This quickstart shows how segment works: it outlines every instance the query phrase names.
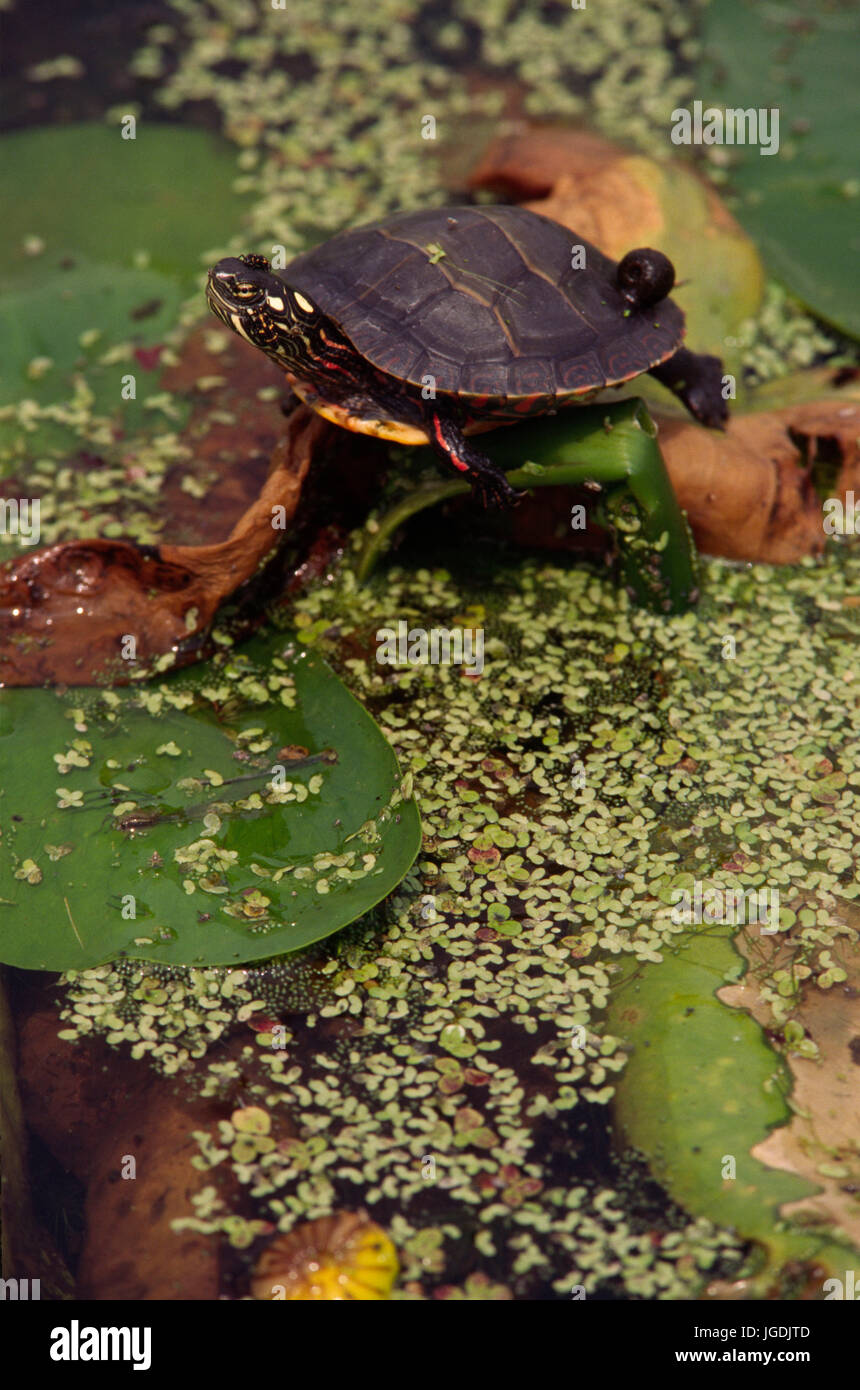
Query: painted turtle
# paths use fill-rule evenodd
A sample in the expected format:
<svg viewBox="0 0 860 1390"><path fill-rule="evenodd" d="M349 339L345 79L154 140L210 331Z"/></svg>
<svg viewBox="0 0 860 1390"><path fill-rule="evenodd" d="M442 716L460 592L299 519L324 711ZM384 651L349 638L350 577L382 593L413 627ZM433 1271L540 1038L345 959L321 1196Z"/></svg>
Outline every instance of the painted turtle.
<svg viewBox="0 0 860 1390"><path fill-rule="evenodd" d="M606 386L620 386L646 370L672 390L701 423L720 428L727 417L719 358L695 355L683 347L684 315L667 296L675 283L674 267L664 254L647 248L632 250L617 263L562 225L518 206L450 207L401 214L340 234L296 258L278 273L261 254L222 259L209 273L207 295L213 313L284 368L294 391L320 414L349 429L407 443L429 443L444 460L466 475L483 501L508 502L517 496L501 471L463 436L587 400Z"/></svg>

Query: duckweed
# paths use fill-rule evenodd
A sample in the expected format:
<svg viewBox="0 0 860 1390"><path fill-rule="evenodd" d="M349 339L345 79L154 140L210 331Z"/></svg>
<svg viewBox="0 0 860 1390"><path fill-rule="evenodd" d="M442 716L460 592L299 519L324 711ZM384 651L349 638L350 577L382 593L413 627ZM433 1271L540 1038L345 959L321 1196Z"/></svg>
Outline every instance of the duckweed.
<svg viewBox="0 0 860 1390"><path fill-rule="evenodd" d="M261 1154L200 1135L200 1162L214 1173L229 1161L262 1219L287 1232L295 1222L362 1205L393 1235L404 1264L403 1297L454 1286L475 1272L521 1296L537 1291L673 1298L694 1296L705 1277L737 1267L743 1250L732 1236L643 1199L643 1182L610 1155L608 1105L626 1056L623 1038L608 1035L602 1021L614 979L624 961L658 962L681 928L673 919L674 890L698 878L725 889L778 884L782 900L780 969L757 967L776 1030L790 1019L804 976L829 988L838 983L840 942L850 937L860 883L856 860L858 679L850 637L860 557L847 550L785 572L708 563L699 609L667 621L632 608L610 583L586 571L533 560L506 567L480 598L494 649L481 681L465 680L454 667L384 670L373 660L370 635L401 611L430 626L450 619L477 595L444 569L396 569L362 589L349 573L298 601L320 647L375 714L413 778L427 831L422 858L395 894L370 917L301 959L228 974L109 967L67 979L67 1036L98 1030L169 1073L201 1059L204 1093L229 1096L242 1072L247 1102L271 1114L273 1136L288 1119L298 1136ZM253 1034L227 1065L211 1051L244 1017ZM728 623L745 633L735 661L721 659L721 635ZM226 1209L200 1217L200 1230L228 1232ZM462 1267L464 1242L478 1268ZM141 1014L156 989L160 1007ZM803 1041L789 1029L786 1048Z"/></svg>
<svg viewBox="0 0 860 1390"><path fill-rule="evenodd" d="M441 568L393 569L362 590L349 572L298 601L300 639L320 648L377 718L415 782L426 830L423 856L391 898L361 923L298 958L243 971L172 970L123 962L64 977L64 1039L97 1033L167 1075L187 1071L203 1095L224 1100L230 1120L197 1135L196 1168L213 1174L185 1225L247 1250L260 1235L361 1206L388 1231L402 1259L398 1297L492 1300L518 1296L694 1298L707 1278L737 1270L744 1252L735 1237L670 1207L633 1157L612 1155L607 1110L626 1050L601 1022L621 961L658 962L676 932L672 892L698 878L722 887L780 886L780 972L759 967L763 997L788 1046L804 1046L784 980L838 985L840 944L856 923L858 746L855 600L860 560L849 552L787 571L705 564L700 609L667 621L633 609L610 583L588 571L532 560L500 569L486 594ZM526 108L540 117L585 115L603 131L647 150L692 93L695 11L675 0L546 11L507 0L452 0L445 8L387 0L371 8L345 0L320 21L316 0L292 0L290 14L218 0L203 8L171 0L176 22L153 26L135 64L161 117L207 101L237 149L237 183L249 207L244 243L201 248L201 268L229 251L283 247L287 256L345 225L443 198L445 174L436 154L503 107L499 87L469 88L463 72L477 57L487 76L523 83ZM149 544L165 529L158 500L168 469L193 467L169 393L149 398L157 428L116 445L112 420L94 415L84 370L68 403L46 407L27 399L0 412L27 436L43 418L61 421L102 465L85 473L49 457L34 462L45 542L111 527ZM478 604L488 634L483 678L465 680L456 668L384 669L373 660L373 633L395 614L449 627ZM774 291L743 342L747 367L762 380L808 361L831 341ZM373 826L343 861L314 865L320 884L369 865ZM256 1215L231 1212L218 1187L228 1164ZM185 333L205 312L195 296L160 360L175 363ZM257 683L250 698L291 700L290 689ZM265 869L245 907L266 914ZM132 361L130 343L104 349L101 364ZM421 139L421 119L434 115L440 140ZM725 633L736 635L737 660L721 659ZM88 753L71 741L63 760Z"/></svg>

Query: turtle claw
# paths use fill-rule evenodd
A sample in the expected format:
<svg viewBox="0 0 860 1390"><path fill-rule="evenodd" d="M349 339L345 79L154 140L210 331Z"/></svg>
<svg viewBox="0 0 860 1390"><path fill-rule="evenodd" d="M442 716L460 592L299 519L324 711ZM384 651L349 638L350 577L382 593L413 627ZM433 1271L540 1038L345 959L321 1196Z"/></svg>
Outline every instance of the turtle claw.
<svg viewBox="0 0 860 1390"><path fill-rule="evenodd" d="M492 474L488 472L481 472L472 478L473 495L478 499L484 509L506 510L522 501L525 494L512 487L503 474L499 474L494 470Z"/></svg>

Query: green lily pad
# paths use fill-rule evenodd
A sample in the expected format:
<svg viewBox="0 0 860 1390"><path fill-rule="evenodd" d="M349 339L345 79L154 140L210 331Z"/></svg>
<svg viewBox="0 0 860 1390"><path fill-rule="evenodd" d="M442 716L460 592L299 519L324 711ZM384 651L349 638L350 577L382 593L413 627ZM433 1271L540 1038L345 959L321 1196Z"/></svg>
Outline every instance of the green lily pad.
<svg viewBox="0 0 860 1390"><path fill-rule="evenodd" d="M790 1081L784 1062L771 1050L759 1025L746 1012L722 1004L715 991L743 974L744 963L731 944L734 928L711 926L694 931L674 954L657 964L631 971L626 981L614 990L609 1014L612 1031L629 1042L632 1054L617 1084L614 1106L621 1138L645 1154L657 1179L684 1209L757 1242L765 1256L755 1284L759 1298L772 1288L791 1261L814 1262L838 1274L851 1264L851 1251L824 1232L793 1226L781 1218L780 1207L818 1190L801 1176L768 1167L750 1153L775 1126L788 1122Z"/></svg>
<svg viewBox="0 0 860 1390"><path fill-rule="evenodd" d="M0 170L0 200L4 209L0 238L0 289L32 289L54 274L64 275L63 262L83 257L89 262L121 268L146 268L173 277L186 293L191 293L204 267L204 253L221 244L240 224L245 202L233 187L236 176L235 152L228 143L209 134L180 125L138 123L136 140L123 140L119 128L98 124L44 127L6 135L2 138L3 161ZM40 240L44 249L33 255L32 237Z"/></svg>
<svg viewBox="0 0 860 1390"><path fill-rule="evenodd" d="M284 634L270 633L208 664L148 686L118 691L3 691L0 695L0 735L6 772L0 803L4 855L0 875L0 959L23 968L57 970L89 967L122 955L174 965L234 965L299 949L342 928L377 904L406 874L420 846L420 817L393 753L377 726L319 657L291 646Z"/></svg>
<svg viewBox="0 0 860 1390"><path fill-rule="evenodd" d="M739 195L733 212L757 242L766 264L787 289L819 316L847 333L860 337L860 285L856 271L860 237L860 189L856 169L856 141L849 136L860 124L860 99L856 77L856 7L848 4L823 5L806 0L761 5L750 0L719 0L706 9L703 36L705 57L694 89L704 105L779 111L779 151L765 156L756 144L722 146L733 158L729 186Z"/></svg>
<svg viewBox="0 0 860 1390"><path fill-rule="evenodd" d="M147 408L147 397L161 399L156 348L176 326L182 301L196 290L207 260L241 222L243 202L233 190L236 156L227 144L205 133L175 126L139 126L137 140L122 140L119 130L96 124L31 130L2 137L0 197L5 212L0 229L0 329L4 366L0 406L25 401L59 409L53 417L0 420L0 443L18 472L19 459L81 447L73 422L82 412L109 420L112 431L179 429L187 412L183 403L172 405L170 414Z"/></svg>
<svg viewBox="0 0 860 1390"><path fill-rule="evenodd" d="M162 273L150 270L121 269L78 262L75 267L32 288L6 292L0 301L0 340L3 344L6 369L0 388L0 406L26 397L42 405L72 398L77 380L85 376L92 413L110 416L122 413L127 428L137 423L145 402L147 374L134 356L107 364L98 361L107 349L122 341L144 349L164 341L165 334L173 327L184 296L178 282ZM134 398L124 387L128 373L135 376Z"/></svg>

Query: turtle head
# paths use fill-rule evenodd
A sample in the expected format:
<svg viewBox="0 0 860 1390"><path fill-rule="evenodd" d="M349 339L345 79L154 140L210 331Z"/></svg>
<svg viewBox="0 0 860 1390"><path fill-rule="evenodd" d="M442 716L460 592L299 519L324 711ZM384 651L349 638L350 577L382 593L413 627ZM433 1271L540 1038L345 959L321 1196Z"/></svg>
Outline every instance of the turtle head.
<svg viewBox="0 0 860 1390"><path fill-rule="evenodd" d="M249 254L238 257L227 257L218 262L209 272L206 292L209 305L214 314L238 334L264 351L280 365L287 366L300 355L302 327L315 312L309 302L286 285L271 269L269 261L263 255Z"/></svg>
<svg viewBox="0 0 860 1390"><path fill-rule="evenodd" d="M616 285L631 309L648 309L666 297L671 291L675 283L675 271L672 262L662 253L650 248L638 248L627 253L617 266Z"/></svg>

